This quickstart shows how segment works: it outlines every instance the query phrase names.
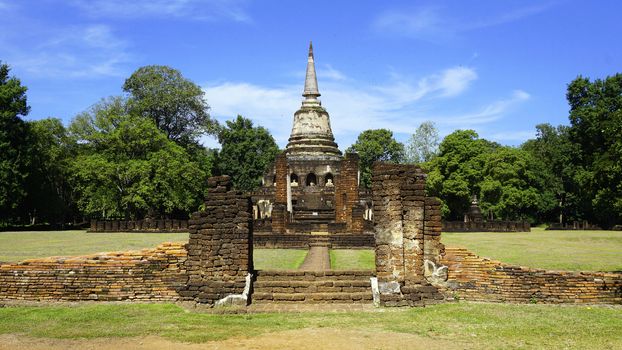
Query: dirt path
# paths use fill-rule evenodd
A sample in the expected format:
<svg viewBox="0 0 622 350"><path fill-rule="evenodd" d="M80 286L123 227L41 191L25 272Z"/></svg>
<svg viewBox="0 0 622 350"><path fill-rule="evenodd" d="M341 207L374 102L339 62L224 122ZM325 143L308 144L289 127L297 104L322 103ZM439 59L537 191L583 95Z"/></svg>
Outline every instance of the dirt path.
<svg viewBox="0 0 622 350"><path fill-rule="evenodd" d="M184 350L207 349L306 349L310 350L325 349L331 350L354 349L443 349L448 350L473 348L473 344L456 343L445 340L434 339L415 335L391 332L382 332L371 330L351 330L317 329L304 329L263 334L253 338L231 338L226 340L195 344L171 341L157 336L126 338L106 338L73 340L24 337L12 334L6 335L0 335L0 350L40 350L91 349L114 350L124 349L139 350L164 350L175 349Z"/></svg>
<svg viewBox="0 0 622 350"><path fill-rule="evenodd" d="M311 271L319 271L330 270L330 260L329 251L328 247L324 246L311 246L303 262L299 268L300 270Z"/></svg>

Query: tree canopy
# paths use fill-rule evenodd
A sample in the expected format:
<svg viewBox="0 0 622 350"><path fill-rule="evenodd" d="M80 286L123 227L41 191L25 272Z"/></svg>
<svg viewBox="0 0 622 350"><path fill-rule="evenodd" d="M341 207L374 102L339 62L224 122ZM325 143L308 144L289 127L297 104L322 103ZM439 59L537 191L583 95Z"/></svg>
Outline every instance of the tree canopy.
<svg viewBox="0 0 622 350"><path fill-rule="evenodd" d="M184 77L179 71L170 67L158 65L140 67L124 83L123 90L129 94L129 105L133 113L150 118L160 130L164 132L168 138L184 146L196 141L198 136L205 133L217 133L217 122L210 118L208 106L202 88Z"/></svg>
<svg viewBox="0 0 622 350"><path fill-rule="evenodd" d="M0 219L10 220L19 216L18 210L26 193L26 181L30 168L30 161L28 145L29 135L28 125L21 118L29 113L26 94L27 89L18 78L9 76L10 67L0 61Z"/></svg>
<svg viewBox="0 0 622 350"><path fill-rule="evenodd" d="M384 161L398 163L403 161L405 157L404 145L394 139L392 131L385 129L364 130L358 137L357 141L346 150L346 152L355 152L359 154L360 160L361 182L366 188L371 188L371 170L372 164L376 161Z"/></svg>
<svg viewBox="0 0 622 350"><path fill-rule="evenodd" d="M537 221L539 212L550 210L555 204L555 198L549 191L543 191L545 183L541 176L540 164L527 152L521 149L503 146L483 139L474 130L459 130L447 136L441 143L438 156L426 165L429 171L428 191L442 200L445 219L460 220L469 207L472 194L480 198L480 206L486 215L490 210L495 217L504 219Z"/></svg>
<svg viewBox="0 0 622 350"><path fill-rule="evenodd" d="M238 115L236 119L226 122L226 127L222 128L218 136L219 141L222 147L217 157L217 166L219 173L231 176L233 184L237 189L250 191L261 185L261 178L268 165L273 162L279 150L278 147L270 133L263 127L254 127L251 120Z"/></svg>
<svg viewBox="0 0 622 350"><path fill-rule="evenodd" d="M410 163L422 163L430 161L438 152L439 140L440 140L438 131L432 121L426 121L421 124L410 138L406 146L406 161Z"/></svg>
<svg viewBox="0 0 622 350"><path fill-rule="evenodd" d="M568 85L567 96L570 107L570 120L571 126L569 132L570 141L577 145L579 149L574 162L577 167L575 178L581 202L588 205L588 217L592 217L606 227L622 221L622 74L617 74L602 80L598 79L593 81L580 76Z"/></svg>
<svg viewBox="0 0 622 350"><path fill-rule="evenodd" d="M131 113L124 99L118 98L111 98L100 103L87 112L77 116L70 126L70 130L81 149L72 166L72 181L78 196L77 205L87 216L114 217L170 216L196 208L203 197L207 173L191 160L185 149L168 139L156 126L153 121Z"/></svg>

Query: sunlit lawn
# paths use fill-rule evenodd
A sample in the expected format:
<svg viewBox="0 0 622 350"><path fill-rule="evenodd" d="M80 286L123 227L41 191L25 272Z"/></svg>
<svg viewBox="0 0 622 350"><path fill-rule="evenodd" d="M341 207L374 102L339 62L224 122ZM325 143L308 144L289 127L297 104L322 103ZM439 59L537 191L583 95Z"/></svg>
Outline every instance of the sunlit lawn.
<svg viewBox="0 0 622 350"><path fill-rule="evenodd" d="M307 250L301 249L254 249L253 254L254 265L255 269L297 269L302 263L307 253Z"/></svg>
<svg viewBox="0 0 622 350"><path fill-rule="evenodd" d="M486 257L508 263L537 268L561 270L610 271L622 271L622 231L547 231L535 227L532 232L502 233L479 232L473 233L443 233L441 241L447 246L452 247L458 246L467 248L481 256Z"/></svg>
<svg viewBox="0 0 622 350"><path fill-rule="evenodd" d="M345 249L335 249L330 251L331 268L335 270L341 270L364 269L372 270L375 269L375 258L374 251L370 249L353 249L349 250Z"/></svg>
<svg viewBox="0 0 622 350"><path fill-rule="evenodd" d="M622 311L618 308L575 306L489 304L460 302L388 312L326 313L299 313L295 314L279 313L232 315L221 315L187 312L177 305L165 304L108 304L71 306L11 307L0 308L0 334L21 334L34 337L69 338L127 337L156 335L179 341L194 342L203 342L241 336L253 337L264 333L307 328L318 328L362 330L372 335L380 330L414 334L456 344L455 348L487 348L504 349L513 348L562 349L622 349Z"/></svg>
<svg viewBox="0 0 622 350"><path fill-rule="evenodd" d="M114 251L133 250L154 247L163 242L179 242L188 240L188 233L88 233L83 230L69 231L0 232L0 261L13 262L27 259L54 256L66 256L81 255L93 253Z"/></svg>
<svg viewBox="0 0 622 350"><path fill-rule="evenodd" d="M468 233L442 233L442 242L449 247L466 247L478 255L508 263L537 268L564 270L607 271L622 271L622 231L547 231L536 228L531 232L509 233L476 232ZM0 261L13 262L31 258L82 255L100 252L132 250L154 247L163 242L187 242L189 233L87 233L83 231L43 231L39 232L0 232ZM277 249L255 249L254 254L255 267L259 269L295 269L302 263L307 250ZM374 269L374 255L372 250L331 250L332 269Z"/></svg>

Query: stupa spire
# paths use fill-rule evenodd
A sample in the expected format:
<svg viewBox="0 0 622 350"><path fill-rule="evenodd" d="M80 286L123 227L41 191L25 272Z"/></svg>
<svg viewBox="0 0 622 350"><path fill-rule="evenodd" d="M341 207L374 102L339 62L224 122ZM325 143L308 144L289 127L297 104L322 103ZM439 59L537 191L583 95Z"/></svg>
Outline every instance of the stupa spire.
<svg viewBox="0 0 622 350"><path fill-rule="evenodd" d="M309 49L308 58L303 96L305 97L305 101L320 103L317 99L320 95L318 87L317 79L314 61L313 49L312 42L310 42Z"/></svg>

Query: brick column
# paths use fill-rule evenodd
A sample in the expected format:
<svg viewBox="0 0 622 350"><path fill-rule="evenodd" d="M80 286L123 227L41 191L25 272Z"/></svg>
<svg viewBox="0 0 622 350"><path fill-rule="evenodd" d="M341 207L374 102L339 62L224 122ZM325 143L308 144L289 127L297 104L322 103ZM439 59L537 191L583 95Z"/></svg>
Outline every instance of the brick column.
<svg viewBox="0 0 622 350"><path fill-rule="evenodd" d="M253 271L252 242L252 211L250 197L246 194L231 190L231 184L229 176L210 177L208 183L209 189L204 211L193 213L189 223L190 238L186 248L188 252L188 258L185 264L188 275L188 284L180 290L180 295L187 300L194 300L198 302L212 304L230 294L241 294L245 286L245 278L248 273Z"/></svg>
<svg viewBox="0 0 622 350"><path fill-rule="evenodd" d="M355 232L357 228L356 218L353 223L353 208L359 204L358 178L359 162L359 156L355 153L347 153L341 163L340 174L336 177L335 190L335 202L336 222L345 222L348 232ZM362 232L362 216L361 219L361 228L359 232Z"/></svg>
<svg viewBox="0 0 622 350"><path fill-rule="evenodd" d="M280 152L275 159L275 175L276 179L275 194L275 202L273 205L271 217L272 223L272 233L286 233L287 217L287 182L289 182L289 176L286 156L285 152Z"/></svg>

